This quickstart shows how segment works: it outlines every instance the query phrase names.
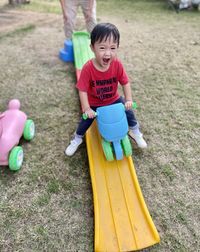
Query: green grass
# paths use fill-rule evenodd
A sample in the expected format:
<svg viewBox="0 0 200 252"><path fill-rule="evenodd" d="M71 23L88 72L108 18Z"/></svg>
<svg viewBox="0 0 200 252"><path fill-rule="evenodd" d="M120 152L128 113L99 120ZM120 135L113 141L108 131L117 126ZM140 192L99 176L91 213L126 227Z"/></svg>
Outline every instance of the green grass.
<svg viewBox="0 0 200 252"><path fill-rule="evenodd" d="M36 135L32 142L20 141L24 151L24 162L21 170L16 173L9 171L8 167L0 167L0 251L77 251L92 252L94 239L94 215L91 182L85 142L80 148L76 155L70 158L65 157L64 150L74 131L80 116L80 106L75 88L75 70L73 64L65 64L58 59L58 53L63 44L62 16L59 1L45 1L33 0L30 4L14 8L15 14L12 13L13 25L20 14L28 14L27 23L17 26L11 31L0 33L0 88L1 92L0 111L4 111L9 100L14 97L20 99L22 108L36 124ZM99 22L109 21L116 24L121 32L121 40L119 55L124 64L132 85L133 95L139 106L136 113L149 146L145 151L139 150L133 143L133 158L137 174L146 203L161 237L161 243L144 251L159 252L196 252L200 246L199 207L199 131L200 127L199 118L200 108L199 71L200 67L199 54L199 12L193 11L176 13L167 7L166 1L118 0L99 0L97 11ZM32 22L29 10L38 13L38 22ZM13 10L12 7L4 7L2 11L6 14ZM83 26L81 14L79 15L77 25ZM4 28L3 18L0 18L1 24Z"/></svg>
<svg viewBox="0 0 200 252"><path fill-rule="evenodd" d="M18 5L16 4L13 6L8 5L8 1L4 1L4 3L2 3L3 1L1 0L0 3L0 7L2 4L3 9L15 9L28 10L37 12L52 13L56 14L59 13L59 14L61 13L60 2L56 0L50 1L49 0L43 1L36 0L32 1L30 1L30 4L22 4Z"/></svg>
<svg viewBox="0 0 200 252"><path fill-rule="evenodd" d="M59 193L60 189L60 187L59 182L55 179L51 179L48 183L47 188L47 192L51 194L54 193Z"/></svg>
<svg viewBox="0 0 200 252"><path fill-rule="evenodd" d="M170 166L171 165L166 165L162 168L160 169L162 169L162 173L167 177L168 177L171 182L175 177L175 174Z"/></svg>
<svg viewBox="0 0 200 252"><path fill-rule="evenodd" d="M35 0L33 1L32 1L30 5L25 5L21 6L22 9L35 11L38 12L42 12L51 13L60 14L61 12L60 4L59 1L43 1Z"/></svg>
<svg viewBox="0 0 200 252"><path fill-rule="evenodd" d="M14 31L3 34L1 35L0 33L0 40L1 40L8 37L12 38L16 36L26 36L24 35L31 32L37 27L33 24L29 24L25 26L18 29L15 29Z"/></svg>
<svg viewBox="0 0 200 252"><path fill-rule="evenodd" d="M50 200L50 194L46 193L44 194L39 196L36 202L36 205L39 207L44 206L49 204Z"/></svg>

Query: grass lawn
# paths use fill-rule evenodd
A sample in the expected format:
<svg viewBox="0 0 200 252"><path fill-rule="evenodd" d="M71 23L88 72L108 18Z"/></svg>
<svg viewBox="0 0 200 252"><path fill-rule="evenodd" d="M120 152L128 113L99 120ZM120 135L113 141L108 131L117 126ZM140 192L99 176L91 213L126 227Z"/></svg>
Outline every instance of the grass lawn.
<svg viewBox="0 0 200 252"><path fill-rule="evenodd" d="M62 63L58 57L59 49L63 47L64 40L63 23L59 1L53 0L34 0L29 4L19 7L10 7L6 5L7 1L0 0L0 111L4 111L9 100L15 97L21 101L22 110L35 122L37 131L34 140L29 143L23 140L19 143L23 147L25 156L22 168L19 172L13 173L6 167L0 167L0 251L70 251L93 251L94 231L93 201L86 147L84 142L75 156L69 158L64 155L64 150L74 131L80 116L78 96L75 87L75 70L73 64ZM136 114L149 147L146 151L139 150L133 142L133 158L138 178L146 203L161 237L161 243L143 251L160 252L197 252L200 247L200 196L199 192L200 182L199 168L200 116L200 58L200 13L196 11L183 11L178 14L169 9L165 0L97 0L98 22L110 22L116 24L121 34L119 56L123 62L132 84L133 96L139 106ZM80 10L77 19L77 30L84 30L84 20Z"/></svg>

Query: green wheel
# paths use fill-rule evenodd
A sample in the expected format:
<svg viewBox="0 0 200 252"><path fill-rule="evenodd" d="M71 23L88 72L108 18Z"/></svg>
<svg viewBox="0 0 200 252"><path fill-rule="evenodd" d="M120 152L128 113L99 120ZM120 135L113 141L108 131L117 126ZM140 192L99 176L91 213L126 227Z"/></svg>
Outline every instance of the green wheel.
<svg viewBox="0 0 200 252"><path fill-rule="evenodd" d="M15 171L19 170L21 168L23 160L23 151L22 147L18 146L17 146L13 148L10 153L9 158L9 166L10 170Z"/></svg>
<svg viewBox="0 0 200 252"><path fill-rule="evenodd" d="M127 134L121 142L122 146L125 156L129 156L132 155L132 147L128 136Z"/></svg>
<svg viewBox="0 0 200 252"><path fill-rule="evenodd" d="M29 119L28 119L25 124L23 135L25 140L32 140L35 135L35 125L33 121Z"/></svg>
<svg viewBox="0 0 200 252"><path fill-rule="evenodd" d="M103 151L107 161L113 161L114 159L114 157L111 144L110 142L106 141L103 139L102 140L102 145Z"/></svg>

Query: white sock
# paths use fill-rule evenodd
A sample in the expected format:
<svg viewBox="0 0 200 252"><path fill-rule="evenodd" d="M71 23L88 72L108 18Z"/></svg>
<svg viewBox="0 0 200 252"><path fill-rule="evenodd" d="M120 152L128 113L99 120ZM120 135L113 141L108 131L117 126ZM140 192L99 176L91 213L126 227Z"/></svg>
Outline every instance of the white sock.
<svg viewBox="0 0 200 252"><path fill-rule="evenodd" d="M138 135L141 134L140 129L139 131L139 127L135 127L137 128L130 128L132 131L134 135Z"/></svg>
<svg viewBox="0 0 200 252"><path fill-rule="evenodd" d="M77 135L79 134L75 133L74 138L74 140L78 143L82 142L83 135L82 137L82 135Z"/></svg>

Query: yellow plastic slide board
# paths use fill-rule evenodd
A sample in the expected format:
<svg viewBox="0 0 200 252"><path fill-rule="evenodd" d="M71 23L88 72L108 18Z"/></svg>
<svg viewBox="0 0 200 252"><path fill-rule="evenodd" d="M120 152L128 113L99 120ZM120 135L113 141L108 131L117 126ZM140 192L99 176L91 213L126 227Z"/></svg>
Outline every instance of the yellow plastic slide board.
<svg viewBox="0 0 200 252"><path fill-rule="evenodd" d="M159 235L149 213L144 200L138 181L132 159L131 157L124 157L124 159L119 161L115 160L110 162L105 159L101 145L101 137L99 134L96 123L95 121L87 132L86 135L86 139L89 162L93 193L95 221L95 241L94 248L95 252L107 252L130 251L138 250L144 248L154 245L160 241ZM87 33L79 32L73 34L73 44L74 48L75 64L78 71L81 70L81 64L77 65L76 62L80 60L81 55L89 51L89 38ZM92 56L91 51L85 59L87 61ZM86 63L82 60L82 64ZM80 52L80 46L82 49Z"/></svg>

